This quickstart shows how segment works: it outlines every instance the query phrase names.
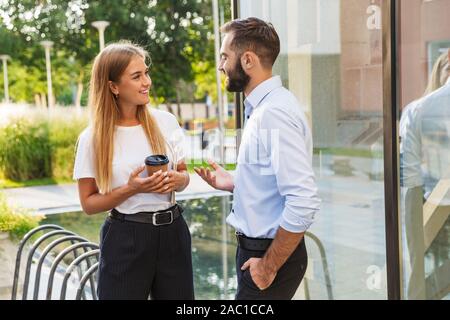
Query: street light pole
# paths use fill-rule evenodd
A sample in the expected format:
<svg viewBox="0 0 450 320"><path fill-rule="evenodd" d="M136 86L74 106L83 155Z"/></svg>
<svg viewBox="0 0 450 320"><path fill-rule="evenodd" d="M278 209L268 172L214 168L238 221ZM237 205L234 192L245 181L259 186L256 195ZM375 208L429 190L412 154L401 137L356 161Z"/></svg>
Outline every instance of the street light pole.
<svg viewBox="0 0 450 320"><path fill-rule="evenodd" d="M223 145L224 137L223 100L222 96L221 79L221 75L218 69L220 62L220 45L219 22L219 13L218 0L213 0L213 17L214 27L215 49L216 78L217 96L218 111L219 129L219 133L220 137L219 141L220 145L220 160L221 164L224 164L224 150Z"/></svg>
<svg viewBox="0 0 450 320"><path fill-rule="evenodd" d="M104 46L105 46L104 37L104 32L107 26L109 26L110 23L107 21L95 21L91 24L98 30L99 34L99 39L100 51L103 50Z"/></svg>
<svg viewBox="0 0 450 320"><path fill-rule="evenodd" d="M52 83L51 72L50 53L50 49L51 49L53 45L53 41L41 41L40 44L44 47L45 51L46 63L47 79L47 83L48 105L49 109L53 108L54 103L53 100Z"/></svg>
<svg viewBox="0 0 450 320"><path fill-rule="evenodd" d="M8 79L7 62L10 58L10 56L6 55L0 55L0 58L3 62L3 67L4 81L5 103L9 103L9 90Z"/></svg>

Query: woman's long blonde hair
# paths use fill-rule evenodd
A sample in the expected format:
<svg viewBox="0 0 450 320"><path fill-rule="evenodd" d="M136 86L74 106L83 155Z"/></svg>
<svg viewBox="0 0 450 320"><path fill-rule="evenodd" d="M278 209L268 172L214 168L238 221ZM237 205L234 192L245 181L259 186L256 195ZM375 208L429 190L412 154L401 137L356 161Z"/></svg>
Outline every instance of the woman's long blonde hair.
<svg viewBox="0 0 450 320"><path fill-rule="evenodd" d="M109 193L112 189L112 167L115 127L120 117L120 109L112 92L109 85L109 81L119 82L122 75L132 59L137 56L147 59L149 54L142 48L128 42L120 42L107 45L97 56L94 61L91 74L88 103L91 109L92 114L93 144L96 182L99 189L100 193ZM166 154L165 140L156 121L144 104L137 107L137 118L142 126L152 150L154 154Z"/></svg>
<svg viewBox="0 0 450 320"><path fill-rule="evenodd" d="M450 70L449 63L448 51L444 52L446 53L441 54L434 64L424 95L425 96L429 94L442 87L446 82L448 78Z"/></svg>

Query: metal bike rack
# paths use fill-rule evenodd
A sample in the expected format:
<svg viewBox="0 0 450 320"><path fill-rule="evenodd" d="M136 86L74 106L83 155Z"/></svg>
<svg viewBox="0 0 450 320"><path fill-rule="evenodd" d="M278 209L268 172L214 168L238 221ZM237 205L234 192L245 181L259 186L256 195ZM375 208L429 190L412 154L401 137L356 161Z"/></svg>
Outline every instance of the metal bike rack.
<svg viewBox="0 0 450 320"><path fill-rule="evenodd" d="M74 244L64 249L55 259L52 264L50 272L49 277L47 288L46 299L49 300L51 299L53 287L54 277L58 266L61 261L70 253L78 248L91 248L92 250L87 252L84 254L78 257L70 264L65 273L61 291L65 289L64 283L67 282L66 277L68 278L72 272L71 265L81 257L86 254L93 252L99 249L99 247L96 243L89 242L80 243ZM91 288L94 288L94 283L91 281ZM63 296L61 292L61 297L65 298L65 292ZM70 268L70 273L69 271Z"/></svg>
<svg viewBox="0 0 450 320"><path fill-rule="evenodd" d="M81 255L74 260L69 266L66 271L63 281L61 291L60 300L65 300L67 288L67 284L70 277L74 268L78 266L83 260L89 261L90 256L94 256L98 258L99 254L99 249L95 249ZM91 289L92 295L94 300L96 300L96 294L94 288L91 283ZM90 265L88 271L91 267Z"/></svg>
<svg viewBox="0 0 450 320"><path fill-rule="evenodd" d="M81 300L81 295L88 278L89 278L98 270L99 262L97 262L89 268L83 276L81 280L80 279L80 284L77 290L76 299L77 300ZM93 289L93 297L95 301L96 299L97 301L95 292Z"/></svg>
<svg viewBox="0 0 450 320"><path fill-rule="evenodd" d="M42 270L42 266L45 260L45 259L51 250L60 244L66 242L70 241L72 244L76 241L83 242L88 242L88 240L82 237L74 235L69 235L55 240L52 242L45 248L40 257L37 265L36 272L34 288L33 300L37 300L38 298L40 283L40 277Z"/></svg>
<svg viewBox="0 0 450 320"><path fill-rule="evenodd" d="M20 268L21 258L23 249L26 243L30 240L33 235L41 231L46 230L62 230L63 228L57 225L49 224L47 225L43 225L35 228L29 231L24 237L19 244L18 251L17 251L15 267L13 283L12 290L12 294L11 299L16 301L18 282L19 282Z"/></svg>
<svg viewBox="0 0 450 320"><path fill-rule="evenodd" d="M52 231L43 235L39 238L36 241L31 248L29 253L25 270L25 277L23 291L22 300L26 300L27 299L28 291L30 276L31 265L32 263L33 257L38 247L46 240L56 235L75 235L74 233L63 229L64 230L58 230Z"/></svg>
<svg viewBox="0 0 450 320"><path fill-rule="evenodd" d="M26 245L30 243L32 238L36 239L30 246L26 260L25 273L23 286L22 299L26 300L28 296L30 277L32 270L32 264L36 263L34 274L33 300L39 299L39 292L44 263L48 264L48 258L51 252L56 252L56 248L62 244L69 243L70 245L62 250L51 263L50 271L47 286L46 299L51 299L55 273L60 264L69 254L73 253L73 257L68 267L64 276L65 282L63 285L64 294L60 295L61 299L65 299L67 285L67 281L76 267L80 281L76 295L77 299L86 298L84 287L89 280L93 299L97 299L95 273L98 269L99 247L97 244L90 242L85 238L80 236L57 225L50 224L37 227L27 233L23 238L19 244L16 259L11 299L16 301L19 283L21 262L24 249ZM39 247L48 239L56 237L41 250ZM86 260L86 271L79 265ZM38 260L33 260L37 251L40 255ZM37 238L33 236L42 231L45 232ZM80 256L77 250L85 251ZM90 260L95 257L95 261Z"/></svg>
<svg viewBox="0 0 450 320"><path fill-rule="evenodd" d="M334 300L333 296L331 278L329 272L328 265L324 248L319 238L310 232L306 232L305 235L312 239L316 244L319 250L321 257L326 286L327 287L327 291L328 299L330 300ZM310 299L308 283L308 282L305 276L304 280L305 294L306 299L308 300Z"/></svg>

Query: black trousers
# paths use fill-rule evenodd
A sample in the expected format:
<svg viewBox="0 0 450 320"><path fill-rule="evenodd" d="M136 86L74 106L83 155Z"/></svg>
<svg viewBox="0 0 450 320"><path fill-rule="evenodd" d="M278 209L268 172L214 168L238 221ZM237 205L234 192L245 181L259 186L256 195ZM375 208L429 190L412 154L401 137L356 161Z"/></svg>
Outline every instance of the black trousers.
<svg viewBox="0 0 450 320"><path fill-rule="evenodd" d="M192 260L191 255L191 238L189 230L184 218L180 216L169 225L155 226L148 224L123 221L107 217L102 227L100 237L100 256L99 275L97 292L100 300L147 300L148 298L160 300L178 299L189 300L194 299Z"/></svg>
<svg viewBox="0 0 450 320"><path fill-rule="evenodd" d="M253 257L260 258L264 256L265 251L256 251L246 250L238 246L236 254L236 267L238 283L236 296L236 300L290 300L294 295L304 276L307 266L307 252L304 237L301 242L278 272L271 286L264 290L260 290L253 281L248 267L245 271L241 271L241 266L249 259Z"/></svg>

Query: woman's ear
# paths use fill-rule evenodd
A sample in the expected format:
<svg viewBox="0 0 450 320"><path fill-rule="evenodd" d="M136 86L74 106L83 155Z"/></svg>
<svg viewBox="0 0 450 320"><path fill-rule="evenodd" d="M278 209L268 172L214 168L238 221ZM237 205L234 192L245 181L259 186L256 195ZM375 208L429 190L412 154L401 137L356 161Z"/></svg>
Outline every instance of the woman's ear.
<svg viewBox="0 0 450 320"><path fill-rule="evenodd" d="M109 81L108 83L111 91L114 95L118 95L119 93L117 85L112 81Z"/></svg>

